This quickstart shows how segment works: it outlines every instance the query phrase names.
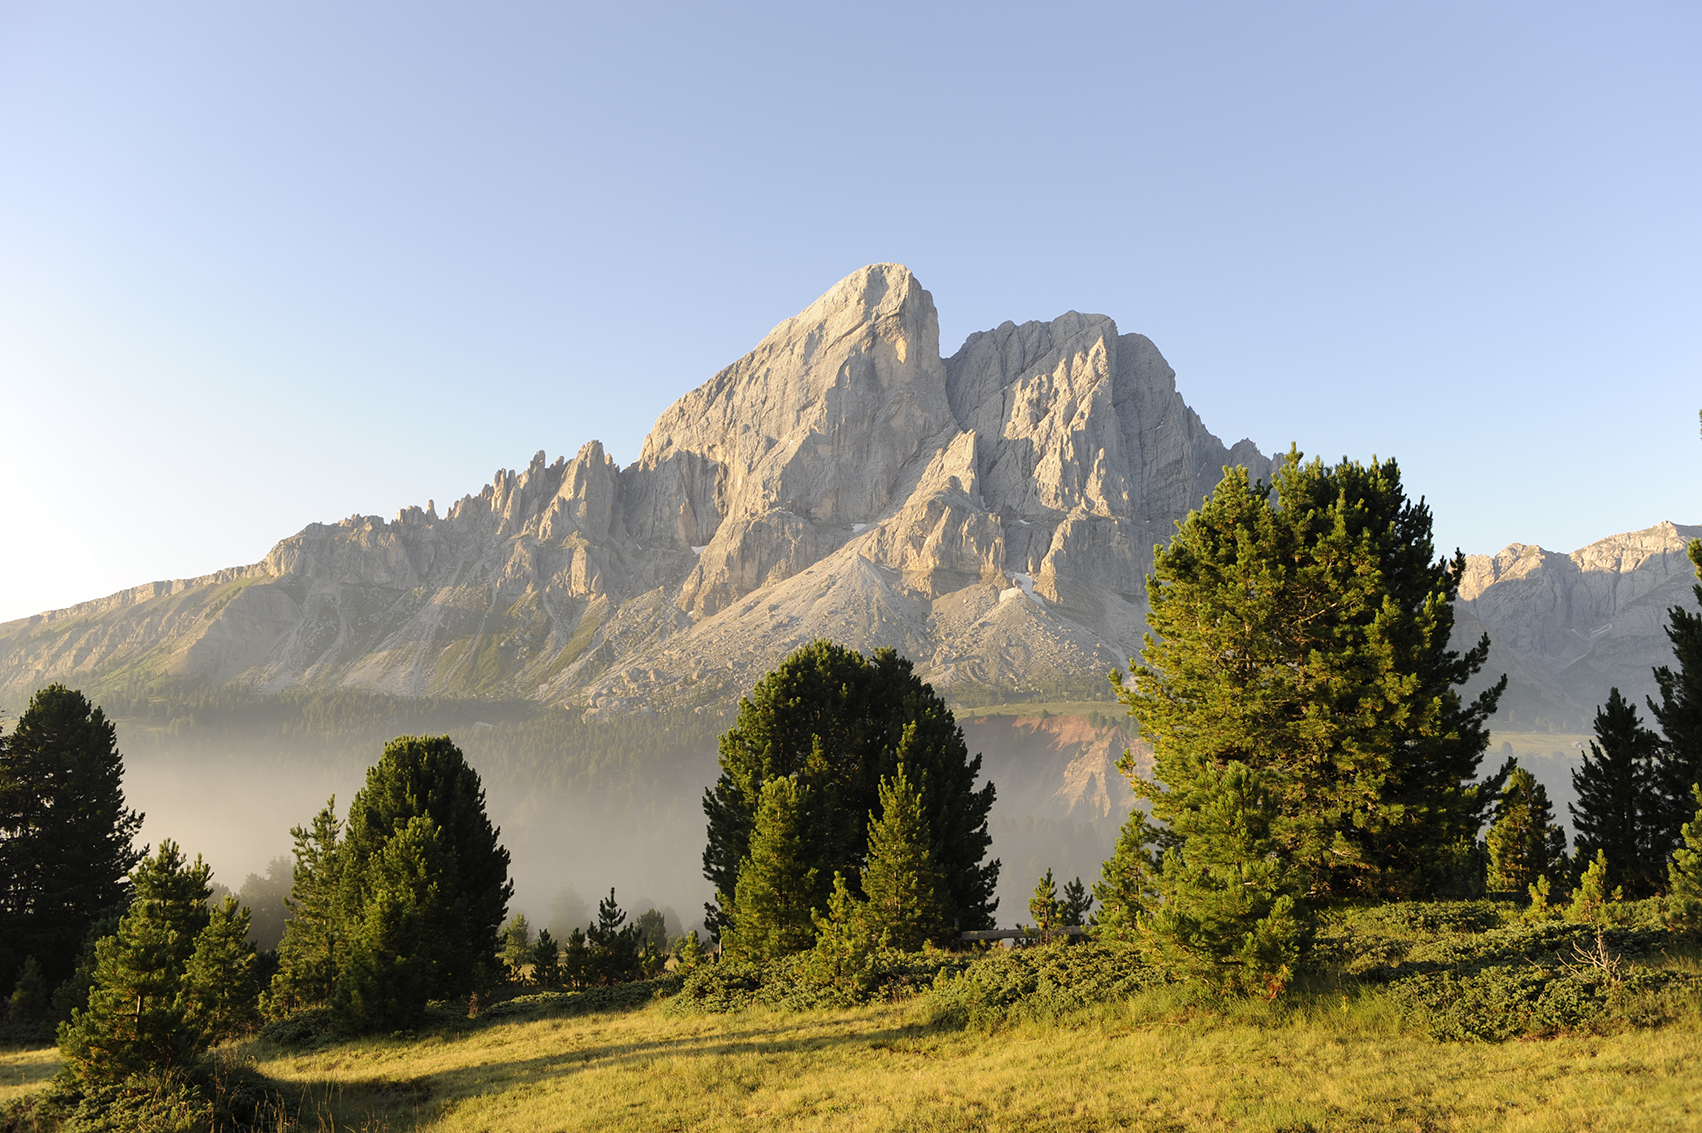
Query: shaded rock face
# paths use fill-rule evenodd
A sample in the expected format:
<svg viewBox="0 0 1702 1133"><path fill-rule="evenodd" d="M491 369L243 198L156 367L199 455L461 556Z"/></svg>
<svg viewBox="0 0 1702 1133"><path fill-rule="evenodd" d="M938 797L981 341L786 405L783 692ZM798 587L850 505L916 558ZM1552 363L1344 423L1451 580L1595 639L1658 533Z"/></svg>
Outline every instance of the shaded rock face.
<svg viewBox="0 0 1702 1133"><path fill-rule="evenodd" d="M1501 716L1511 729L1586 731L1611 687L1617 687L1641 708L1645 697L1657 692L1651 669L1672 663L1672 647L1664 631L1674 605L1695 611L1695 573L1684 549L1702 528L1665 522L1641 531L1612 536L1567 555L1516 543L1493 556L1469 556L1457 607L1456 642L1468 645L1486 631L1491 637L1491 657L1484 673L1509 674L1509 688Z"/></svg>
<svg viewBox="0 0 1702 1133"><path fill-rule="evenodd" d="M946 695L1053 689L1102 696L1104 674L1136 653L1144 626L1143 580L1152 551L1234 462L1265 478L1271 465L1248 441L1227 449L1180 399L1172 371L1149 339L1120 333L1109 317L1077 314L974 334L949 360L940 356L934 301L905 267L887 264L860 269L660 416L634 465L618 469L596 441L552 463L541 453L439 515L434 506L311 526L278 544L261 563L198 579L155 584L0 627L0 693L17 697L52 679L95 683L118 672L260 687L355 687L406 695L506 695L577 705L593 716L677 706L722 711L790 649L820 635L863 649L895 645Z"/></svg>

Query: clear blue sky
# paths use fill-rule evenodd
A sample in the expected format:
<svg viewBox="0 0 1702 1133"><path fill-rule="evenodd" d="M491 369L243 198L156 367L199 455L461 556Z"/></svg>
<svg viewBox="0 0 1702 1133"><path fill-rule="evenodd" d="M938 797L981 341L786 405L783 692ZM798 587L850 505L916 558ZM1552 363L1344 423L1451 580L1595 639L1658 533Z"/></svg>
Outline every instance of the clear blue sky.
<svg viewBox="0 0 1702 1133"><path fill-rule="evenodd" d="M1702 238L1702 7L1675 4L1003 5L85 4L0 2L0 619L252 560L307 523L475 493L495 469L599 439L626 464L657 414L850 271L870 261L904 261L936 296L947 354L972 330L1085 309L1151 336L1175 367L1181 392L1219 436L1332 456L1394 455L1437 512L1440 541L1476 553L1521 540L1563 550L1663 519L1702 523Z"/></svg>

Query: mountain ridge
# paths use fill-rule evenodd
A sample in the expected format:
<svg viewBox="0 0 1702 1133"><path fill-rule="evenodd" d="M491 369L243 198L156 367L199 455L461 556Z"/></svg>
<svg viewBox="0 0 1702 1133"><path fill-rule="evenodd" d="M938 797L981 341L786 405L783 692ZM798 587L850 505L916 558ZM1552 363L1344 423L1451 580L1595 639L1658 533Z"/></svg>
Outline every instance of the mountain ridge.
<svg viewBox="0 0 1702 1133"><path fill-rule="evenodd" d="M543 452L437 515L435 504L309 526L276 544L262 561L190 579L151 583L0 626L0 693L21 694L49 680L169 679L247 685L263 692L314 686L360 688L401 695L515 695L581 707L590 716L660 707L724 710L765 669L808 636L831 635L859 648L895 644L947 693L1022 693L1044 668L1048 685L1104 693L1103 672L1125 661L1143 629L1142 582L1152 547L1233 461L1268 475L1269 463L1248 440L1226 448L1183 402L1158 348L1104 316L1076 314L976 333L950 358L940 357L934 300L902 265L872 265L851 275L662 413L633 465L619 469L595 440L550 463Z"/></svg>

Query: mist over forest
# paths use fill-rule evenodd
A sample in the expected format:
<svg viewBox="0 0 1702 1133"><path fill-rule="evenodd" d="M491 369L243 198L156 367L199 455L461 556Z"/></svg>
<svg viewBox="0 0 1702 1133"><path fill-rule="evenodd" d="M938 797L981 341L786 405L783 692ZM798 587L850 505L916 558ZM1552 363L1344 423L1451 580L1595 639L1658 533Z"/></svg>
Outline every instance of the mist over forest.
<svg viewBox="0 0 1702 1133"><path fill-rule="evenodd" d="M171 837L213 866L215 881L234 892L291 850L290 827L305 823L334 795L341 816L388 739L405 734L450 735L482 777L489 811L511 856L515 893L510 910L552 930L585 926L611 887L626 910L662 909L675 933L700 925L712 890L701 874L706 824L700 800L717 775L716 742L732 716L636 714L627 721L584 723L567 711L521 702L396 698L360 692L258 694L240 690L194 691L158 687L90 691L117 724L128 800L145 815L139 844ZM989 716L976 709L959 709L971 753L984 755L981 782L994 781L999 795L990 822L992 856L1000 859L1000 924L1020 921L1035 878L1050 867L1060 878L1095 879L1134 798L1111 764L1133 741L1132 725L1106 703L1103 716L1057 717L1037 706L1029 716ZM1094 800L1061 798L1059 785L1080 769L1090 739Z"/></svg>

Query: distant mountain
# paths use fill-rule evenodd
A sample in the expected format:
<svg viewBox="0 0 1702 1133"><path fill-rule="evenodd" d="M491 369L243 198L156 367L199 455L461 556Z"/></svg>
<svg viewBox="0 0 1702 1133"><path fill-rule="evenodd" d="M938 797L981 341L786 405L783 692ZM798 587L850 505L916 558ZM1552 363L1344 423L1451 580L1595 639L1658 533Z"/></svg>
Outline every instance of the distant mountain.
<svg viewBox="0 0 1702 1133"><path fill-rule="evenodd" d="M1596 709L1616 685L1641 708L1646 695L1655 694L1652 667L1672 663L1672 647L1664 632L1670 607L1698 608L1692 590L1697 575L1685 552L1689 542L1702 536L1702 528L1665 522L1644 530L1607 537L1569 555L1516 543L1493 556L1469 556L1457 608L1457 640L1475 639L1485 631L1491 636L1491 653L1485 674L1509 674L1509 693L1504 697L1500 723L1512 730L1588 731Z"/></svg>
<svg viewBox="0 0 1702 1133"><path fill-rule="evenodd" d="M963 704L1039 695L1105 698L1105 673L1137 652L1144 627L1143 581L1153 547L1216 484L1226 463L1268 477L1271 463L1248 440L1226 448L1185 404L1157 347L1103 316L1074 314L976 333L950 358L940 357L934 301L905 267L887 264L860 269L660 416L634 465L618 469L596 441L551 464L542 453L439 515L434 505L310 526L277 544L262 562L194 579L156 583L0 626L0 694L15 703L46 682L250 688L256 692L344 688L407 697L514 697L581 710L588 720L659 710L726 711L757 677L797 645L822 635L862 649L895 645L948 697Z"/></svg>

